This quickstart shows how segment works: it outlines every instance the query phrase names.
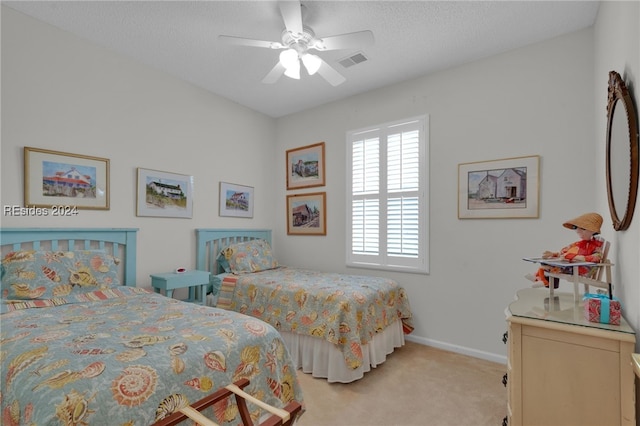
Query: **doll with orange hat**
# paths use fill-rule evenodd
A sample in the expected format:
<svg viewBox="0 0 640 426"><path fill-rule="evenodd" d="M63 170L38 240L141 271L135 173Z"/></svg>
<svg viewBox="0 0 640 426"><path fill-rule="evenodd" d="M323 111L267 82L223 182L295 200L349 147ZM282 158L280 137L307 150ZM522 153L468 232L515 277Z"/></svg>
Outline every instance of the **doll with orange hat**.
<svg viewBox="0 0 640 426"><path fill-rule="evenodd" d="M563 223L563 227L575 230L580 240L574 242L557 252L547 251L543 252L542 259L551 259L572 262L588 262L599 263L602 258L602 252L604 241L598 237L603 219L598 213L587 213ZM549 283L546 272L569 274L573 273L573 266L560 267L543 264L537 271L535 275L529 274L526 277L538 285L548 287ZM587 266L580 266L577 272L581 275L587 275L591 272L591 268Z"/></svg>

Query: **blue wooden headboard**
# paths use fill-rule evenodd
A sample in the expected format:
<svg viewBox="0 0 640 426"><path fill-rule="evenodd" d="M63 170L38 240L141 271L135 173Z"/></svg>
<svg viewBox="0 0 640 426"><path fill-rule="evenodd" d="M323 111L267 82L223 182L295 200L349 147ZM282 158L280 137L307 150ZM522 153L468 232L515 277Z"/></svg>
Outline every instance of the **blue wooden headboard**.
<svg viewBox="0 0 640 426"><path fill-rule="evenodd" d="M120 267L123 267L121 281L123 285L136 286L137 229L131 228L0 228L0 244L3 258L7 251L26 250L66 250L103 249L114 256L120 259Z"/></svg>
<svg viewBox="0 0 640 426"><path fill-rule="evenodd" d="M264 239L271 245L271 230L263 229L196 229L197 242L196 253L196 269L201 270L208 271L215 275L224 272L218 264L217 260L220 250L233 243L246 241L254 239Z"/></svg>

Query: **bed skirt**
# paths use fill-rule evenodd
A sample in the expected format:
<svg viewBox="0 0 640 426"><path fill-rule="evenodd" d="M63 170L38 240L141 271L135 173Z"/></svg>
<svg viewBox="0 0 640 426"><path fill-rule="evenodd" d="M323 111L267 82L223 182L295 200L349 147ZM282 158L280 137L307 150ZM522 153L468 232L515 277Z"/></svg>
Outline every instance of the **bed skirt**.
<svg viewBox="0 0 640 426"><path fill-rule="evenodd" d="M349 383L362 378L364 374L384 362L388 354L392 353L395 349L404 345L404 337L402 322L398 320L383 331L377 334L375 338L367 344L362 346L363 356L363 365L355 370L347 368L344 358L340 350L334 345L325 340L314 337L287 332L280 332L289 351L293 362L296 368L317 378L326 378L328 382Z"/></svg>
<svg viewBox="0 0 640 426"><path fill-rule="evenodd" d="M356 369L349 369L340 350L334 345L323 339L310 336L281 331L280 332L294 364L297 369L318 378L326 378L328 382L349 383L361 379L365 374L385 361L387 356L392 353L395 349L403 346L405 341L402 321L398 320L379 333L367 345L362 345L363 359L363 365ZM210 293L207 297L207 305L216 306L216 299Z"/></svg>

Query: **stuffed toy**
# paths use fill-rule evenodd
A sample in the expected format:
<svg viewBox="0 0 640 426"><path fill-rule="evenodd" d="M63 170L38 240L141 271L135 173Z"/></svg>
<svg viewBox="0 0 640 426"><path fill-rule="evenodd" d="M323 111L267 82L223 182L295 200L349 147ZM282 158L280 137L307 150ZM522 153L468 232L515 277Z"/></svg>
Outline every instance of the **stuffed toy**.
<svg viewBox="0 0 640 426"><path fill-rule="evenodd" d="M563 248L559 252L547 251L543 252L542 257L544 259L572 262L588 262L599 263L602 258L602 249L604 242L602 239L595 237L599 234L603 219L598 213L587 213L563 223L563 227L575 230L580 239ZM546 265L542 265L534 275L528 274L526 277L534 282L534 287L543 285L549 287L548 272L554 273L573 274L573 266L562 267ZM580 266L577 272L581 275L587 275L592 271L592 267ZM554 287L557 288L557 282Z"/></svg>

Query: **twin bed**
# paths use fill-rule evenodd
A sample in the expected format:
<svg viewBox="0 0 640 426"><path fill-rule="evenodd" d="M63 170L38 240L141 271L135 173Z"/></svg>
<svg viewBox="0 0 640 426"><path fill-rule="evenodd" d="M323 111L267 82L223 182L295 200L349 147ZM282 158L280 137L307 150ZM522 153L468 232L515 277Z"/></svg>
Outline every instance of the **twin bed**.
<svg viewBox="0 0 640 426"><path fill-rule="evenodd" d="M179 301L136 287L136 229L27 229L1 229L0 234L2 249L2 299L0 304L1 410L2 425L51 424L78 425L100 424L123 425L148 425L161 420L185 405L195 403L219 388L244 379L251 381L244 391L274 407L287 409L303 400L295 369L279 333L265 322L239 313ZM205 414L219 424L239 424L238 406L230 397L215 404ZM251 417L255 420L267 418L268 413L259 407L251 406Z"/></svg>
<svg viewBox="0 0 640 426"><path fill-rule="evenodd" d="M271 251L271 230L213 229L197 229L196 269L210 271L219 281L213 290L217 297L216 306L250 315L269 323L279 330L288 348L296 368L317 377L325 378L330 382L348 383L359 379L372 368L384 362L387 355L404 344L404 334L412 332L410 307L404 289L394 281L380 277L326 273L280 266Z"/></svg>
<svg viewBox="0 0 640 426"><path fill-rule="evenodd" d="M386 360L386 356L404 344L404 334L411 331L411 313L404 289L389 279L318 272L279 266L271 250L270 230L197 229L197 269L211 271L220 282L214 284L218 308L179 301L136 286L136 229L0 228L2 293L0 303L1 423L5 425L46 424L80 425L99 424L137 425L168 424L187 405L198 405L214 391L233 383L250 381L243 390L256 399L291 414L291 420L303 411L303 396L296 375L297 369L332 382L350 383ZM238 403L227 397L208 408L205 415L221 425L236 425L242 422ZM252 421L273 420L268 411L259 405L249 405Z"/></svg>

